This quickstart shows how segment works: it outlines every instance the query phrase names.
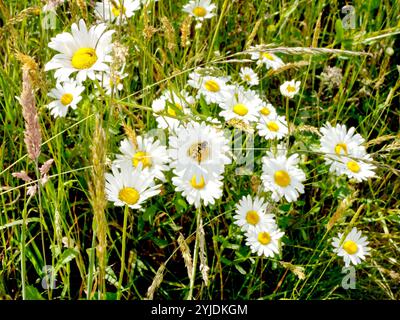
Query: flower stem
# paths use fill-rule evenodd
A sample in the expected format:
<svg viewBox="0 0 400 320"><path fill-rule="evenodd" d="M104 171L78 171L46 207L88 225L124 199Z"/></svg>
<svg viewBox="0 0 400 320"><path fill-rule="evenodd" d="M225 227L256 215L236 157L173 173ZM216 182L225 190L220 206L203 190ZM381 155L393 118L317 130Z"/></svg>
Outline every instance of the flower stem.
<svg viewBox="0 0 400 320"><path fill-rule="evenodd" d="M191 276L190 281L189 294L188 292L187 300L192 300L193 298L193 292L194 284L196 276L197 263L199 250L200 227L201 215L201 206L199 206L196 211L196 235L194 252L193 261L193 267Z"/></svg>
<svg viewBox="0 0 400 320"><path fill-rule="evenodd" d="M117 301L118 300L122 297L121 296L122 292L121 291L122 284L125 266L125 261L126 241L126 237L127 221L129 210L129 208L126 204L124 212L123 232L122 238L121 267L118 285Z"/></svg>

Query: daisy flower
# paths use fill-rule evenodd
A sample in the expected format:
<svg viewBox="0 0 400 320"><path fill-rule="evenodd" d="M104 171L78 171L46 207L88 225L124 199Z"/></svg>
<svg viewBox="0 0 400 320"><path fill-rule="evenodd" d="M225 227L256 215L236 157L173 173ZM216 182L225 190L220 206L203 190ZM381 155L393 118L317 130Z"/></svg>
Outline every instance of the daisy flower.
<svg viewBox="0 0 400 320"><path fill-rule="evenodd" d="M124 165L119 168L115 165L112 166L112 174L108 173L105 174L106 184L105 188L108 201L113 202L115 206L122 206L127 205L133 209L140 209L147 199L156 195L160 192L159 187L162 185L154 185L154 181L146 173L142 171L142 166L141 164L134 170L132 170L132 166Z"/></svg>
<svg viewBox="0 0 400 320"><path fill-rule="evenodd" d="M220 116L225 118L226 121L230 121L232 119L238 119L242 121L247 124L257 121L259 112L261 109L262 101L259 97L254 91L245 89L241 86L236 86L238 87L233 87L229 90L229 94L224 101L221 101L219 105L223 110L219 114Z"/></svg>
<svg viewBox="0 0 400 320"><path fill-rule="evenodd" d="M284 66L285 65L284 63L279 57L272 53L264 52L263 51L258 49L258 47L252 47L249 52L251 56L251 59L257 61L257 65L261 65L263 64L265 65L267 69L271 69L276 70Z"/></svg>
<svg viewBox="0 0 400 320"><path fill-rule="evenodd" d="M209 0L191 0L188 4L184 5L183 10L183 11L188 13L192 16L197 20L202 21L205 19L209 19L216 15L217 14L213 11L216 9L216 5L214 4Z"/></svg>
<svg viewBox="0 0 400 320"><path fill-rule="evenodd" d="M47 45L51 48L59 52L45 66L45 71L55 70L55 77L60 81L67 81L71 74L76 73L76 81L81 82L87 78L95 80L95 73L100 72L109 71L109 64L112 59L110 53L112 49L111 41L113 30L106 31L106 24L101 24L91 27L88 31L84 20L79 20L79 27L75 22L71 27L72 34L67 32L62 33L51 39L51 42Z"/></svg>
<svg viewBox="0 0 400 320"><path fill-rule="evenodd" d="M300 193L304 193L304 186L302 182L306 180L305 174L298 166L299 159L297 154L293 154L288 158L280 156L275 158L263 157L263 161L262 174L261 178L265 189L272 192L272 199L275 201L279 201L284 196L288 202L296 201Z"/></svg>
<svg viewBox="0 0 400 320"><path fill-rule="evenodd" d="M348 131L345 125L338 124L335 128L328 122L319 130L322 134L320 141L321 146L319 151L324 154L325 162L331 166L329 170L337 174L341 174L342 171L341 160L343 156L347 156L362 152L365 148L361 145L366 141L359 134L355 133L355 128L351 127Z"/></svg>
<svg viewBox="0 0 400 320"><path fill-rule="evenodd" d="M129 74L121 72L115 71L112 73L108 73L100 74L98 75L98 79L105 92L106 95L110 96L114 90L114 93L123 89L123 85L122 80Z"/></svg>
<svg viewBox="0 0 400 320"><path fill-rule="evenodd" d="M173 172L178 175L172 178L172 182L175 187L176 192L182 192L182 196L185 197L189 204L194 205L197 209L201 204L202 199L205 207L210 204L214 204L216 199L221 199L223 192L222 188L223 184L220 180L223 178L221 176L215 177L207 176L199 175L201 176L194 175L189 178L185 177L186 176L179 173L175 171Z"/></svg>
<svg viewBox="0 0 400 320"><path fill-rule="evenodd" d="M230 79L229 77L225 77L203 76L199 75L196 71L190 74L189 77L188 84L194 88L198 89L197 99L201 97L199 96L204 96L205 101L209 104L214 103L218 103L224 100L227 93L229 87L227 83Z"/></svg>
<svg viewBox="0 0 400 320"><path fill-rule="evenodd" d="M247 67L242 67L240 70L240 78L244 81L250 86L254 86L259 84L259 79L257 74L251 68Z"/></svg>
<svg viewBox="0 0 400 320"><path fill-rule="evenodd" d="M95 6L95 13L102 21L113 22L116 20L120 24L126 24L128 18L130 18L134 15L135 11L139 10L141 4L139 0L104 0L101 2L97 2Z"/></svg>
<svg viewBox="0 0 400 320"><path fill-rule="evenodd" d="M186 127L181 126L177 129L176 134L169 137L169 149L171 160L170 166L176 169L178 175L182 175L186 180L191 179L195 174L199 180L201 176L207 177L220 175L224 170L224 166L230 163L232 159L228 156L229 150L228 139L224 136L224 132L213 127L203 122L199 123L193 121L188 123Z"/></svg>
<svg viewBox="0 0 400 320"><path fill-rule="evenodd" d="M362 182L362 181L375 176L375 172L374 171L377 167L371 164L372 160L371 156L367 154L361 149L354 152L351 157L344 156L341 160L337 162L336 167L340 174L344 174L348 176L349 179L353 179L358 182Z"/></svg>
<svg viewBox="0 0 400 320"><path fill-rule="evenodd" d="M275 118L277 115L276 109L275 108L271 103L267 102L263 102L263 103L259 112L260 118L261 121L261 118L267 119L270 118Z"/></svg>
<svg viewBox="0 0 400 320"><path fill-rule="evenodd" d="M246 245L248 245L253 253L257 253L258 256L272 257L276 254L279 254L280 240L284 233L278 229L273 228L269 226L265 226L261 227L258 226L253 229L249 229L246 233Z"/></svg>
<svg viewBox="0 0 400 320"><path fill-rule="evenodd" d="M136 169L141 163L143 172L148 172L150 176L160 179L161 181L165 181L164 173L163 172L169 169L168 165L169 159L168 152L165 146L161 145L160 141L156 140L152 137L147 137L137 136L136 139L137 144L136 146L128 139L121 140L120 151L121 153L116 156L115 164L122 166L131 166L132 170Z"/></svg>
<svg viewBox="0 0 400 320"><path fill-rule="evenodd" d="M301 82L299 81L292 80L290 81L285 81L280 87L280 91L282 95L287 97L289 98L293 98L299 91Z"/></svg>
<svg viewBox="0 0 400 320"><path fill-rule="evenodd" d="M50 109L50 113L55 117L65 117L69 108L76 109L78 103L82 100L81 94L85 88L81 85L74 82L68 81L70 82L58 83L56 84L56 88L52 89L48 94L49 97L56 99L55 101L50 102L47 106L48 109Z"/></svg>
<svg viewBox="0 0 400 320"><path fill-rule="evenodd" d="M264 199L255 196L254 201L250 195L242 197L236 207L236 213L234 216L235 224L241 227L242 231L246 231L250 229L254 228L258 226L275 226L276 223L274 215L268 213L270 210L268 206L264 201Z"/></svg>
<svg viewBox="0 0 400 320"><path fill-rule="evenodd" d="M172 91L166 90L159 98L154 100L152 104L152 108L159 128L163 129L176 130L181 123L181 119L176 118L182 115L190 113L190 105L193 105L195 103L195 99L191 96L184 89L178 94Z"/></svg>
<svg viewBox="0 0 400 320"><path fill-rule="evenodd" d="M265 117L263 116L260 117L260 121L258 122L257 127L259 135L264 137L268 140L277 139L281 139L288 134L288 126L285 117L276 115L274 117L270 116Z"/></svg>
<svg viewBox="0 0 400 320"><path fill-rule="evenodd" d="M366 236L362 237L362 232L353 227L350 233L343 239L343 233L339 233L338 236L332 239L332 244L334 247L334 251L338 256L343 257L346 268L351 264L356 265L362 262L360 260L365 260L365 256L370 254L370 248L367 246L369 242L368 242Z"/></svg>

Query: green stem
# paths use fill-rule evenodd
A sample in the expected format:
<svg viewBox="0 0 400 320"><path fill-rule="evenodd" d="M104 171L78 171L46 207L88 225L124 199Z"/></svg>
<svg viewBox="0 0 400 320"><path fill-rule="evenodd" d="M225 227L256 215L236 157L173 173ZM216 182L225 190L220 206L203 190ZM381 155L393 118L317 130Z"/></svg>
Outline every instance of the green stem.
<svg viewBox="0 0 400 320"><path fill-rule="evenodd" d="M90 300L91 300L91 296L93 279L93 272L95 261L95 253L96 233L96 229L97 228L93 227L93 233L92 242L89 255L89 266L88 275L87 294L87 299Z"/></svg>
<svg viewBox="0 0 400 320"><path fill-rule="evenodd" d="M32 197L31 195L26 202L22 213L23 223L22 221L21 236L21 273L22 293L22 299L26 301L26 286L25 282L26 278L26 262L25 255L26 239L27 219L27 207L29 202Z"/></svg>
<svg viewBox="0 0 400 320"><path fill-rule="evenodd" d="M119 278L118 287L117 299L118 301L121 297L122 292L121 291L122 284L125 266L125 261L126 241L126 235L127 223L127 219L129 211L129 207L127 205L125 206L124 215L123 229L122 242L121 263L121 269Z"/></svg>
<svg viewBox="0 0 400 320"><path fill-rule="evenodd" d="M288 148L289 146L290 133L290 129L289 112L289 99L290 98L286 97L286 118L288 131L287 146Z"/></svg>
<svg viewBox="0 0 400 320"><path fill-rule="evenodd" d="M199 246L200 231L201 211L201 206L199 206L199 207L196 211L196 235L194 252L193 261L193 267L190 282L189 292L187 298L187 300L192 300L193 298L193 294L194 284L196 276L197 262L198 258Z"/></svg>

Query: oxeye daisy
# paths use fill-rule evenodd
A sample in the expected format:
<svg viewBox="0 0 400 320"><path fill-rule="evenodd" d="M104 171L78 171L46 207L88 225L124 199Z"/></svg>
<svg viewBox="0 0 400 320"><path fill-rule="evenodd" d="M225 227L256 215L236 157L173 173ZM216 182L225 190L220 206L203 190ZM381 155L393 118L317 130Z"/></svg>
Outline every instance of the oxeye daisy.
<svg viewBox="0 0 400 320"><path fill-rule="evenodd" d="M184 89L178 94L172 91L166 90L159 98L154 100L152 104L152 108L159 128L164 129L168 129L172 131L176 130L181 123L180 117L190 113L190 106L194 104L195 102L194 98L187 93Z"/></svg>
<svg viewBox="0 0 400 320"><path fill-rule="evenodd" d="M55 101L50 102L47 106L51 114L55 117L65 117L67 113L69 108L76 109L78 103L82 100L81 94L85 88L81 85L74 82L56 83L56 88L52 89L48 94L49 97L56 99Z"/></svg>
<svg viewBox="0 0 400 320"><path fill-rule="evenodd" d="M257 65L261 65L263 64L265 65L267 69L271 69L276 70L284 66L285 65L284 63L279 57L272 53L261 51L257 46L255 47L251 47L249 52L251 56L251 59L257 61Z"/></svg>
<svg viewBox="0 0 400 320"><path fill-rule="evenodd" d="M205 207L210 204L214 204L216 199L221 199L223 191L222 188L223 183L220 180L223 178L219 176L207 176L193 174L190 178L175 171L173 172L178 175L172 178L172 182L175 187L176 192L182 192L182 196L185 197L189 204L194 205L197 209L201 204L202 200Z"/></svg>
<svg viewBox="0 0 400 320"><path fill-rule="evenodd" d="M247 67L242 67L240 70L240 78L244 81L250 86L254 86L259 84L259 79L257 74L251 68Z"/></svg>
<svg viewBox="0 0 400 320"><path fill-rule="evenodd" d="M97 75L100 82L100 83L105 91L105 94L109 96L114 90L114 93L123 89L123 85L122 80L129 74L121 72L115 71L111 73L105 73Z"/></svg>
<svg viewBox="0 0 400 320"><path fill-rule="evenodd" d="M230 121L232 119L238 119L242 121L247 124L257 121L259 112L261 109L262 101L259 97L255 92L251 90L247 90L240 86L236 86L238 87L233 87L229 90L229 94L224 101L219 104L223 110L218 114L223 117L224 117L226 121Z"/></svg>
<svg viewBox="0 0 400 320"><path fill-rule="evenodd" d="M141 164L133 171L131 165L124 165L119 168L115 165L112 166L112 174L108 173L105 174L106 184L105 188L108 201L113 202L115 206L122 206L127 205L133 209L140 209L147 199L156 195L160 192L159 185L154 185L154 181L147 173L142 171L142 166Z"/></svg>
<svg viewBox="0 0 400 320"><path fill-rule="evenodd" d="M274 117L270 116L264 117L265 116L260 117L257 127L259 135L264 137L268 140L277 139L281 139L288 134L288 129L286 120L284 116L275 115Z"/></svg>
<svg viewBox="0 0 400 320"><path fill-rule="evenodd" d="M95 12L98 17L103 21L112 22L116 21L120 24L127 23L127 18L131 18L134 15L135 11L139 10L141 5L139 0L104 0L101 2L97 2L95 6Z"/></svg>
<svg viewBox="0 0 400 320"><path fill-rule="evenodd" d="M345 125L338 124L334 128L328 121L320 130L322 134L320 141L321 146L319 151L324 154L325 162L329 165L331 165L330 170L340 175L342 171L341 163L344 161L339 161L345 156L350 156L356 153L359 153L366 149L361 145L364 143L364 139L359 134L355 133L355 128L351 127L348 131Z"/></svg>
<svg viewBox="0 0 400 320"><path fill-rule="evenodd" d="M260 121L263 120L260 118L267 119L272 118L276 118L277 114L275 107L270 103L268 102L263 102L259 111Z"/></svg>
<svg viewBox="0 0 400 320"><path fill-rule="evenodd" d="M216 77L207 75L203 76L199 74L195 71L190 74L189 77L188 84L194 88L198 89L198 93L197 98L200 98L200 96L203 96L205 100L208 104L213 103L219 103L225 99L226 97L229 86L228 87L227 82L231 79L228 77Z"/></svg>
<svg viewBox="0 0 400 320"><path fill-rule="evenodd" d="M269 226L265 226L261 227L257 226L257 227L250 229L246 232L246 245L248 245L253 253L255 253L259 256L272 257L276 254L279 254L280 249L280 240L285 233L276 228Z"/></svg>
<svg viewBox="0 0 400 320"><path fill-rule="evenodd" d="M376 166L372 165L372 157L361 150L356 150L358 151L353 152L352 156L348 157L344 156L341 160L337 161L335 166L340 174L344 174L348 176L348 178L353 179L358 182L362 182L362 181L375 176L375 172Z"/></svg>
<svg viewBox="0 0 400 320"><path fill-rule="evenodd" d="M85 22L81 19L78 26L75 22L71 27L72 34L67 32L62 33L51 39L51 42L47 45L51 48L59 52L45 66L45 71L56 69L55 76L59 81L67 81L71 74L76 73L76 81L81 82L88 78L95 80L95 76L96 72L103 72L109 70L109 64L112 59L110 53L112 49L111 41L113 30L106 31L106 24L99 24L87 30Z"/></svg>
<svg viewBox="0 0 400 320"><path fill-rule="evenodd" d="M264 201L264 199L255 196L253 200L250 195L243 197L239 202L236 207L235 215L234 216L235 224L239 226L244 231L254 228L258 226L265 226L269 225L274 226L275 224L275 216L266 212L270 212L270 208Z"/></svg>
<svg viewBox="0 0 400 320"><path fill-rule="evenodd" d="M272 192L271 198L275 201L279 201L284 196L288 202L296 201L300 193L304 193L304 187L303 182L306 179L305 174L298 166L299 159L297 154L294 154L287 158L280 156L275 158L263 157L263 161L262 174L261 178L265 189Z"/></svg>
<svg viewBox="0 0 400 320"><path fill-rule="evenodd" d="M301 82L300 81L290 80L292 81L287 81L283 83L280 87L280 91L282 95L287 97L289 98L293 98L299 91Z"/></svg>
<svg viewBox="0 0 400 320"><path fill-rule="evenodd" d="M163 172L169 169L168 165L169 159L168 152L165 146L161 145L160 141L150 137L136 136L136 145L128 139L121 140L120 151L121 153L116 156L115 164L122 166L131 166L133 170L141 164L143 171L149 173L150 177L154 177L164 181L165 179Z"/></svg>
<svg viewBox="0 0 400 320"><path fill-rule="evenodd" d="M215 3L214 5L210 0L191 0L188 4L184 5L183 10L183 11L188 13L196 19L201 21L205 19L209 19L216 15L215 11L216 7Z"/></svg>
<svg viewBox="0 0 400 320"><path fill-rule="evenodd" d="M344 233L339 233L337 237L332 238L332 244L334 247L334 251L338 256L343 257L346 268L351 264L355 265L359 264L363 260L365 260L365 256L370 254L370 248L366 245L368 245L367 237L363 237L361 231L358 231L354 226L351 231L344 239Z"/></svg>
<svg viewBox="0 0 400 320"><path fill-rule="evenodd" d="M185 126L180 126L174 134L169 137L169 151L171 159L170 166L186 179L191 179L193 175L206 177L220 175L224 170L224 166L230 163L228 139L224 136L224 131L215 128L203 122L199 123L192 121Z"/></svg>

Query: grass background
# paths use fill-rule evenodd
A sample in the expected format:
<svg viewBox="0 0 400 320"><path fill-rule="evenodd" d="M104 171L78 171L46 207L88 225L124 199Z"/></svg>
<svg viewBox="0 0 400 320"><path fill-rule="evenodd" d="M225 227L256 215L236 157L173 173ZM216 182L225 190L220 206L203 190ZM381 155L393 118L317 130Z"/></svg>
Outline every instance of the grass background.
<svg viewBox="0 0 400 320"><path fill-rule="evenodd" d="M112 99L101 95L95 99L90 98L97 89L96 83L87 83L83 100L76 111L70 111L65 119L53 119L45 106L50 101L46 93L56 84L51 75L43 72L44 65L56 53L47 47L50 38L63 31L69 31L72 23L84 18L87 23L94 23L93 1L69 1L57 10L56 29L42 29L41 1L0 1L0 62L0 131L0 296L5 299L21 299L21 281L20 258L22 213L26 205L29 219L26 250L28 298L54 298L63 299L96 298L98 285L94 259L93 210L89 200L89 183L91 179L91 159L96 113L103 115L107 141L104 147L108 160L113 160L120 141L125 136L122 124L128 124L139 135L157 126L149 108L164 88L183 89L186 85L188 73L198 65L217 66L235 78L241 66L256 64L229 62L226 57L260 43L286 47L317 47L369 52L370 56L351 56L339 54L279 54L284 61L293 63L290 68L278 73L268 73L263 67L257 71L262 79L259 90L277 109L279 114L285 114L285 102L279 91L279 84L294 78L302 82L301 93L290 102L290 118L296 127L292 139L292 148L303 155L302 168L307 172L306 192L295 204L279 203L276 207L277 222L285 232L282 256L271 259L259 259L250 253L238 228L231 222L235 204L244 194L254 194L260 182L261 158L270 145L261 139L255 138L255 172L251 175L239 176L235 174L236 163L227 167L224 180L224 196L216 205L202 209L210 277L209 287L204 285L199 273L196 279L194 297L205 299L400 299L399 227L399 71L396 65L400 60L400 7L393 1L364 0L353 1L356 17L356 29L341 29L343 1L249 1L215 1L219 13L196 31L192 21L190 31L190 45L183 47L180 30L186 17L181 8L187 1L161 1L137 12L126 26L116 27L114 39L130 48L125 70L129 75L124 81L124 90ZM177 243L179 232L185 236L193 252L196 211L167 182L161 195L149 201L144 212L130 212L127 225L127 243L122 295L123 299L143 299L161 264L167 262L162 281L155 293L158 299L184 299L190 285L185 265ZM353 126L368 141L368 150L378 163L377 178L357 185L330 175L321 157L312 151L319 143L314 129L320 127L327 121ZM17 51L32 56L39 64L38 89L35 93L44 143L39 162L53 158L52 177L42 189L40 204L37 196L28 201L25 186L10 173L24 170L34 176L34 166L28 160L23 139L24 123L20 106L15 97L21 94L21 65L16 56ZM330 239L350 225L350 221L369 238L372 254L356 271L356 290L345 290L341 287L343 262L333 254ZM121 245L123 209L107 206L107 299L115 299L121 262ZM341 68L343 77L338 87L329 88L321 82L321 73L326 66ZM44 265L51 265L57 269L57 289L46 291L41 286ZM192 112L201 117L216 116L218 108L199 102ZM42 249L39 207L44 215L45 260ZM329 231L326 226L335 214L340 217ZM161 20L165 16L175 32L170 33ZM62 238L70 244L69 249L63 245Z"/></svg>

